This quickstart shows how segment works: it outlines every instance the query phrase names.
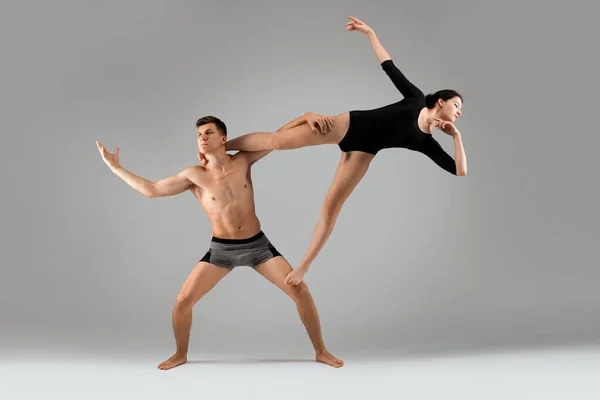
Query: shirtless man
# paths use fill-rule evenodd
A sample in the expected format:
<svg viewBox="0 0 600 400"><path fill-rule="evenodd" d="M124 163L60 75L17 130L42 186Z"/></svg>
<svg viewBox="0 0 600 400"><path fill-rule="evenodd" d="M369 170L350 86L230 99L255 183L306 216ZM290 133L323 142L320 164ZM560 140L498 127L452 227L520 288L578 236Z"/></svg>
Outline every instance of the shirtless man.
<svg viewBox="0 0 600 400"><path fill-rule="evenodd" d="M212 227L213 237L208 250L188 276L175 302L172 319L177 348L174 355L159 365L159 369L166 370L186 363L192 319L192 308L199 299L208 292L236 266L250 266L283 291L295 302L300 317L306 329L316 353L316 361L338 368L343 366L343 361L329 353L324 344L317 310L307 285L303 283L297 286L287 284L283 281L292 270L291 266L270 242L262 230L256 214L251 176L251 166L271 151L239 152L234 155L226 154L227 131L225 124L216 117L208 116L199 119L196 124L197 130L198 157L201 163L184 169L176 175L154 182L136 175L122 167L119 162L119 148L111 155L101 143L96 142L103 160L114 173L134 189L150 198L178 195L188 190L198 199L208 217Z"/></svg>

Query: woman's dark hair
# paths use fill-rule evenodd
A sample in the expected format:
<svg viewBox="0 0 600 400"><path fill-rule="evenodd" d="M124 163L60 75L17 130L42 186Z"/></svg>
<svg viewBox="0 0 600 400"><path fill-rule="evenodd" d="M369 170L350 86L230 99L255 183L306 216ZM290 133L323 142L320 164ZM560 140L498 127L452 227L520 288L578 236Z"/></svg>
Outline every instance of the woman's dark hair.
<svg viewBox="0 0 600 400"><path fill-rule="evenodd" d="M432 94L428 94L425 98L425 103L426 107L430 109L434 107L439 98L445 101L449 100L455 97L458 97L464 102L463 98L461 94L454 90L448 89L444 89Z"/></svg>

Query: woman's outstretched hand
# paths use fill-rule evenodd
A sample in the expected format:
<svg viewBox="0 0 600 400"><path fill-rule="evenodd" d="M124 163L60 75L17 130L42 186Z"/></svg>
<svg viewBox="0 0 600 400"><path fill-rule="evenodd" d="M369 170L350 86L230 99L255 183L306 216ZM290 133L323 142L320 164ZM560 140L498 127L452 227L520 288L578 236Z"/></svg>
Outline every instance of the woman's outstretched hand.
<svg viewBox="0 0 600 400"><path fill-rule="evenodd" d="M373 31L371 27L370 27L366 24L355 17L349 16L350 21L345 24L345 29L348 31L358 31L362 33L367 34Z"/></svg>

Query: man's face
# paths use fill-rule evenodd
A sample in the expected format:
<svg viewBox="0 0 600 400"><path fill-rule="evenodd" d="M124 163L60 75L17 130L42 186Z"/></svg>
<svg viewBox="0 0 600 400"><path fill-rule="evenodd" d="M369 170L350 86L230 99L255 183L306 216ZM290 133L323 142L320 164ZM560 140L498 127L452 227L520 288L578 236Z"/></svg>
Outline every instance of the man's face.
<svg viewBox="0 0 600 400"><path fill-rule="evenodd" d="M221 147L225 145L226 140L226 136L222 135L219 131L214 123L211 123L199 126L198 128L197 133L197 138L198 148L201 153L208 154L213 153Z"/></svg>

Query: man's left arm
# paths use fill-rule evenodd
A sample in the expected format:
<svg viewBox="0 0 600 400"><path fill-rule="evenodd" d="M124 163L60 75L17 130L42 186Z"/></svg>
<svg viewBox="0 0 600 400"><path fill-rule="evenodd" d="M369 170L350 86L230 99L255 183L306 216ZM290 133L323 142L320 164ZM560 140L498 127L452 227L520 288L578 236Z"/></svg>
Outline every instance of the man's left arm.
<svg viewBox="0 0 600 400"><path fill-rule="evenodd" d="M250 167L252 165L264 157L271 153L271 150L263 150L265 151L245 152L240 152L240 155L243 155L246 159Z"/></svg>

